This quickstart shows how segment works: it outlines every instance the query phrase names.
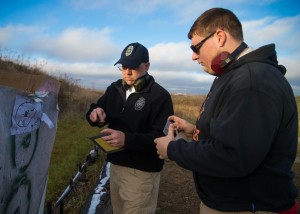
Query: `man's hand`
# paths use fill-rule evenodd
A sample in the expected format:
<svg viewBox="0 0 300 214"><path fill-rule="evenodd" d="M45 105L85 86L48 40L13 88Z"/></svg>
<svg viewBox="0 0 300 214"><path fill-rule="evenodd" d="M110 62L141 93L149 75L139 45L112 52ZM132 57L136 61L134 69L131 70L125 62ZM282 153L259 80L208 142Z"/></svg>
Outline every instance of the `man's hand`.
<svg viewBox="0 0 300 214"><path fill-rule="evenodd" d="M183 132L186 137L187 138L192 137L194 130L194 125L193 125L187 121L174 115L170 116L169 116L168 120L172 122L175 130L179 133Z"/></svg>
<svg viewBox="0 0 300 214"><path fill-rule="evenodd" d="M101 131L101 133L107 133L110 135L103 136L102 139L106 141L109 145L117 147L123 147L125 143L125 134L122 132L118 130L115 130L107 128Z"/></svg>
<svg viewBox="0 0 300 214"><path fill-rule="evenodd" d="M92 122L95 122L99 121L99 123L103 123L105 122L106 114L102 108L99 107L94 109L93 110L90 114L89 117Z"/></svg>
<svg viewBox="0 0 300 214"><path fill-rule="evenodd" d="M157 154L158 154L160 159L164 159L168 158L167 153L167 148L170 142L170 141L174 140L174 125L170 123L168 131L168 135L164 137L156 138L154 141L155 145L156 143Z"/></svg>

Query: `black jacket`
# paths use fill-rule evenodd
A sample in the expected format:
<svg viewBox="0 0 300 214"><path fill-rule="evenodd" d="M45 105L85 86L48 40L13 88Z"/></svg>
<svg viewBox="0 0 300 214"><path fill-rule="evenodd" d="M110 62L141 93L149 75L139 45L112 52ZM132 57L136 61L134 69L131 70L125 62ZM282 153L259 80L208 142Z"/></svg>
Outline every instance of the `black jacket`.
<svg viewBox="0 0 300 214"><path fill-rule="evenodd" d="M216 78L204 105L202 113L196 122L196 131L198 140L188 143L183 140L171 142L168 147L168 154L169 158L176 161L180 166L194 171L194 178L199 198L208 206L219 211L251 211L264 210L278 212L293 207L297 194L297 190L293 182L294 175L291 169L295 159L298 140L298 119L296 102L292 89L284 76L285 68L277 64L277 58L274 43L260 48L245 55L233 63L226 69L224 74Z"/></svg>
<svg viewBox="0 0 300 214"><path fill-rule="evenodd" d="M149 75L149 78L146 85L140 92L136 92L130 95L126 101L126 93L121 80L116 81L109 86L102 97L101 96L97 103L91 104L90 109L86 115L87 121L93 126L97 125L96 123L92 123L89 118L90 112L95 108L100 107L105 110L106 116L105 125L108 124L108 128L119 130L125 133L125 143L124 150L119 152L113 153L107 155L107 161L108 161L114 164L133 168L149 172L161 172L164 161L160 159L157 154L154 139L163 136L163 129L169 116L174 114L173 110L173 106L170 94L163 88L155 82L153 77Z"/></svg>

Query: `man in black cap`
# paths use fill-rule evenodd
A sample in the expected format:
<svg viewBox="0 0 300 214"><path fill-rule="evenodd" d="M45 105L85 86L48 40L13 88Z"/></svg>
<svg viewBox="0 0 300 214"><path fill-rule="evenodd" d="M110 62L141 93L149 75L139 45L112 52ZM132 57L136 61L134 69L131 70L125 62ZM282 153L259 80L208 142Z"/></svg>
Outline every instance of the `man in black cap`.
<svg viewBox="0 0 300 214"><path fill-rule="evenodd" d="M113 209L113 214L128 214L139 213L148 214L155 213L157 203L160 175L164 163L157 155L155 146L153 143L155 138L163 136L163 129L168 117L173 114L173 106L170 94L165 89L155 82L154 78L147 73L150 66L148 50L142 45L138 43L130 43L123 51L120 58L116 63L122 73L123 78L118 80L110 85L103 96L95 103L91 104L90 108L86 115L89 125L102 127L106 125L109 126L100 132L110 134L101 138L111 145L121 148L123 150L113 153L107 154L107 161L111 162L110 169L110 190Z"/></svg>

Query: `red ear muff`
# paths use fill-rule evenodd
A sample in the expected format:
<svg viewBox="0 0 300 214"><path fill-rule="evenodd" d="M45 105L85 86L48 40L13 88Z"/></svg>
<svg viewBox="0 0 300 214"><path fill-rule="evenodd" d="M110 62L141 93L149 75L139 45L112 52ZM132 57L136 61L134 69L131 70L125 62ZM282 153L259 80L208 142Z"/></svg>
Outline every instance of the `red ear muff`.
<svg viewBox="0 0 300 214"><path fill-rule="evenodd" d="M229 54L228 52L223 52L218 55L212 60L211 69L215 72L217 76L222 74L224 72L225 68L221 66L222 62L223 62L228 58Z"/></svg>
<svg viewBox="0 0 300 214"><path fill-rule="evenodd" d="M242 42L238 48L236 49L230 54L227 52L223 52L216 56L212 61L211 68L216 74L216 76L217 76L221 75L230 64L231 63L235 60L240 53L248 47L246 43Z"/></svg>

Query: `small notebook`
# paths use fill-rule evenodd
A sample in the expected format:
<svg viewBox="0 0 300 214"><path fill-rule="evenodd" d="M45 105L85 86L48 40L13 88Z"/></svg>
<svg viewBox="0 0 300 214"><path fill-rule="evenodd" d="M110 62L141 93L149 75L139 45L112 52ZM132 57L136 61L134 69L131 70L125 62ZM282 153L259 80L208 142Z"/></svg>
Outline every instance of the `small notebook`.
<svg viewBox="0 0 300 214"><path fill-rule="evenodd" d="M101 138L101 137L105 136L105 133L102 133L102 134L91 137L89 139L97 146L103 151L106 153L111 153L121 151L124 149L122 148L109 145L106 141Z"/></svg>

